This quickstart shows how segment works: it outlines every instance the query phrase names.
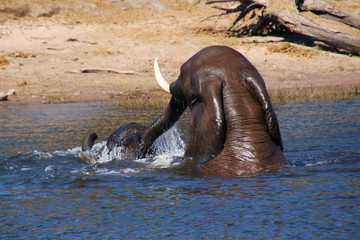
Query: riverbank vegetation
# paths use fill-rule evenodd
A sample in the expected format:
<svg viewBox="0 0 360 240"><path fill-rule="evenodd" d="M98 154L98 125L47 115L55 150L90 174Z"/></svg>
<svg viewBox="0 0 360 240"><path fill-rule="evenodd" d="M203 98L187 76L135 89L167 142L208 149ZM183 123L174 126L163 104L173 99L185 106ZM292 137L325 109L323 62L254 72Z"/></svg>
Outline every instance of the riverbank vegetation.
<svg viewBox="0 0 360 240"><path fill-rule="evenodd" d="M315 101L326 100L338 100L349 99L360 96L360 85L358 86L342 86L320 87L312 87L300 88L284 89L270 90L269 93L272 102L277 103L281 103L294 101L299 102Z"/></svg>
<svg viewBox="0 0 360 240"><path fill-rule="evenodd" d="M320 87L314 87L273 89L268 90L272 103L301 102L313 101L334 100L342 100L360 97L360 85L355 86L342 86ZM168 104L170 99L170 95L155 91L151 94L152 93L135 92L133 94L126 96L112 96L112 103L117 107L129 109L165 109Z"/></svg>

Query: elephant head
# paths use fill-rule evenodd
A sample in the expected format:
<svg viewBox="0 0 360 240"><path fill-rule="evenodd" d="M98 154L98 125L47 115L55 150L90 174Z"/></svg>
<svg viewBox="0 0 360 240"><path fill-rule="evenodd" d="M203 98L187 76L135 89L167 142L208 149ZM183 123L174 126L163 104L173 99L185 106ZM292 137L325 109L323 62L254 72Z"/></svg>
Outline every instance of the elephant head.
<svg viewBox="0 0 360 240"><path fill-rule="evenodd" d="M111 133L107 140L106 144L108 151L112 151L115 147L121 147L120 151L123 159L126 160L132 160L136 159L137 155L137 151L139 148L140 142L142 135L146 128L145 126L140 124L134 123L129 123L122 126L118 129Z"/></svg>
<svg viewBox="0 0 360 240"><path fill-rule="evenodd" d="M118 150L121 155L122 159L127 160L134 160L138 155L138 150L140 146L140 141L143 134L146 128L146 126L140 124L134 123L129 123L123 125L119 128L110 134L111 135L107 138L106 145L107 151L110 152L114 149L120 147ZM93 146L95 141L99 136L94 132L89 132L85 137L83 141L82 148L83 152L91 150ZM103 148L99 151L102 152Z"/></svg>
<svg viewBox="0 0 360 240"><path fill-rule="evenodd" d="M287 162L282 153L283 147L278 122L267 92L264 81L256 69L243 55L231 48L224 46L210 46L197 53L181 66L180 74L177 80L169 85L162 77L155 60L154 68L157 80L162 87L172 95L170 102L165 110L145 131L141 139L139 157L144 156L154 141L177 121L186 108L190 108L191 116L188 141L185 152L184 157L193 163L205 175L230 175L251 174L261 171L277 168Z"/></svg>

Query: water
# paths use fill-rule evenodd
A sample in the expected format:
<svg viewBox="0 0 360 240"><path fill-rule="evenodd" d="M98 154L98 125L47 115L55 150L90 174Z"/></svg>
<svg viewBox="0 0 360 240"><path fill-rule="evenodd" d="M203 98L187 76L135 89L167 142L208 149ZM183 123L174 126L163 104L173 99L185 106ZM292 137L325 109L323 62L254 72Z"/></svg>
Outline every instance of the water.
<svg viewBox="0 0 360 240"><path fill-rule="evenodd" d="M360 239L360 99L354 100L281 104L275 106L285 147L285 155L291 163L289 167L276 172L249 177L200 177L188 176L176 169L186 141L188 115L183 117L175 128L157 143L160 154L155 157L134 161L115 160L103 156L91 163L81 157L79 146L86 132L95 130L101 139L96 146L100 147L102 143L111 132L124 123L133 122L148 124L162 111L156 110L123 110L101 103L86 103L46 105L14 105L0 104L0 239L202 239Z"/></svg>

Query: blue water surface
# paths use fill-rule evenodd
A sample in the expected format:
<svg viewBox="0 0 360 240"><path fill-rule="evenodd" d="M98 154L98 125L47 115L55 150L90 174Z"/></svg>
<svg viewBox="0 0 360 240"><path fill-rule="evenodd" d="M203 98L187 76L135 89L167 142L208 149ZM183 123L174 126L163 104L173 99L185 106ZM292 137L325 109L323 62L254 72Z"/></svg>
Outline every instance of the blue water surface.
<svg viewBox="0 0 360 240"><path fill-rule="evenodd" d="M0 104L0 239L360 239L360 99L352 100L275 104L285 149L284 153L289 161L289 166L278 171L249 177L203 177L189 176L176 170L172 165L179 156L170 152L170 156L132 162L120 160L89 162L82 159L79 147L86 132L95 130L100 137L99 142L103 142L110 133L124 123L133 122L149 124L162 110L127 110L103 103L80 103L45 105ZM177 128L183 142L187 141L188 113L179 122Z"/></svg>

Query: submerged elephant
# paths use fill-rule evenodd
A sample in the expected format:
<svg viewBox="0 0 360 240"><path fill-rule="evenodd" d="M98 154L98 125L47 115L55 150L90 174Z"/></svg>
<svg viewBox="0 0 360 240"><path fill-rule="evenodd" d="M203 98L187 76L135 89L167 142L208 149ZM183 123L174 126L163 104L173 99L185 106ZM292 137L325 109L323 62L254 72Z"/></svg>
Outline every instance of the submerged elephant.
<svg viewBox="0 0 360 240"><path fill-rule="evenodd" d="M181 66L180 74L177 80L169 85L162 77L156 61L154 67L157 80L163 89L171 93L172 97L165 111L144 131L140 144L139 157L144 157L152 143L163 133L171 127L179 118L188 106L191 112L189 136L184 156L187 161L191 161L204 175L232 175L251 174L261 171L276 169L285 164L286 160L282 152L283 146L278 123L264 81L254 66L242 55L234 49L224 46L210 46L197 53Z"/></svg>
<svg viewBox="0 0 360 240"><path fill-rule="evenodd" d="M115 147L120 147L121 155L123 159L128 160L132 160L137 158L138 154L138 150L140 147L140 141L143 134L146 128L146 126L135 123L130 123L122 126L110 134L106 142L106 146L108 151L112 151ZM82 147L82 151L86 151L91 150L93 146L95 141L99 136L94 132L89 132L85 137L83 141Z"/></svg>

